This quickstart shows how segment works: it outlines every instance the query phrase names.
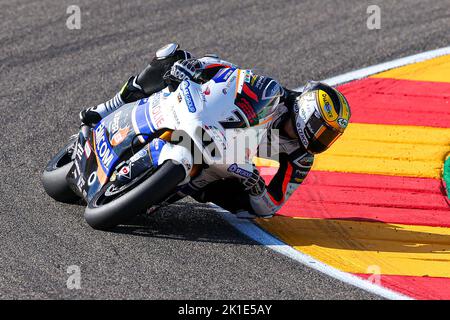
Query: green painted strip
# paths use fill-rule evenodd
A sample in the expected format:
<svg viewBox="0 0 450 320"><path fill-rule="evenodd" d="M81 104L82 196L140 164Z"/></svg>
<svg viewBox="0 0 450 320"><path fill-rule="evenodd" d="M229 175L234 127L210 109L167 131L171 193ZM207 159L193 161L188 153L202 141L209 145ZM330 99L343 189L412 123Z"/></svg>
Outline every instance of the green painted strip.
<svg viewBox="0 0 450 320"><path fill-rule="evenodd" d="M444 165L443 178L446 186L447 196L450 200L450 157L448 157L444 163Z"/></svg>

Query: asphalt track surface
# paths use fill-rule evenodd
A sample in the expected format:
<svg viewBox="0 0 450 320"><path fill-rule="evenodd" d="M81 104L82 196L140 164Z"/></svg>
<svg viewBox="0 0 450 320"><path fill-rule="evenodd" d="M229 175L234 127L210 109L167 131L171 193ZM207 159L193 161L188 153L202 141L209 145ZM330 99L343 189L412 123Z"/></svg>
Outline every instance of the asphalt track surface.
<svg viewBox="0 0 450 320"><path fill-rule="evenodd" d="M450 24L450 2L433 0L387 1L304 1L135 1L35 1L1 0L0 5L0 65L1 75L0 110L2 127L0 165L0 298L108 298L182 299L186 298L253 299L373 299L378 297L326 276L276 253L246 238L205 206L186 201L148 217L140 217L130 225L111 232L94 231L84 222L82 206L58 204L47 197L40 184L40 174L47 161L77 129L79 110L110 98L129 76L141 70L157 48L171 41L177 41L197 55L213 52L240 65L275 77L288 87L296 87L308 79L322 79L366 66L448 45ZM66 29L66 7L74 4L79 5L82 13L81 30ZM82 290L66 289L67 269L71 264L81 266ZM381 30L366 29L367 8L371 3L381 6Z"/></svg>

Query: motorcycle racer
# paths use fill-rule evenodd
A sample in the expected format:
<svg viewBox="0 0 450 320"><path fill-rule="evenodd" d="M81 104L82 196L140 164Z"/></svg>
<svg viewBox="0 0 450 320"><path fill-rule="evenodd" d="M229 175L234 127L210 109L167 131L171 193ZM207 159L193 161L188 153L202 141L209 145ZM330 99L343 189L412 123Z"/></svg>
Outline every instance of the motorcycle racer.
<svg viewBox="0 0 450 320"><path fill-rule="evenodd" d="M319 82L308 82L301 93L284 88L271 78L249 73L249 84L244 90L247 97L246 101L252 101L251 108L255 109L255 101L259 101L270 90L272 98L270 102L277 110L268 128L278 130L278 151L276 155L280 165L277 172L267 186L255 166L254 171L239 179L217 179L208 175L208 170L202 171L198 177L194 177L187 185L166 201L170 203L188 195L201 202L212 202L243 218L264 217L271 217L279 210L306 177L312 166L315 154L325 151L341 136L348 124L350 117L350 110L347 100L338 90ZM104 117L127 103L148 97L168 86L175 86L180 82L187 79L201 83L207 82L225 69L238 67L231 63L223 60L215 55L206 55L198 59L193 58L189 52L179 48L178 44L171 43L159 49L151 62L139 75L131 77L112 99L95 107L84 110L79 114L82 122L90 126L98 122ZM271 129L262 143L266 147L272 142ZM157 148L163 147L165 141L156 141Z"/></svg>

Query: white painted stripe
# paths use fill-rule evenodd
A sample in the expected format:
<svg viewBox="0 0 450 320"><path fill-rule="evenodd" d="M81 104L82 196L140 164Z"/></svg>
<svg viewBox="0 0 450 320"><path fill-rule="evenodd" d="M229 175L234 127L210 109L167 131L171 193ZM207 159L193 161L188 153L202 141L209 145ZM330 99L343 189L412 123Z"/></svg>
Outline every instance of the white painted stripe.
<svg viewBox="0 0 450 320"><path fill-rule="evenodd" d="M442 48L425 52L410 56L405 57L372 66L360 69L353 71L334 77L323 80L322 81L332 86L367 77L371 75L406 65L423 61L427 60L441 56L450 54L450 46ZM298 90L303 87L301 87L294 90Z"/></svg>
<svg viewBox="0 0 450 320"><path fill-rule="evenodd" d="M373 283L346 272L344 272L325 264L295 249L276 238L250 221L237 218L232 214L215 205L211 204L221 215L224 219L241 232L256 241L272 249L301 263L332 277L354 286L388 299L401 300L412 300L412 298ZM362 78L391 69L413 63L419 62L440 56L450 54L450 46L443 48L437 49L383 63L373 66L349 72L342 75L326 79L322 81L330 85L342 84L354 80ZM301 91L302 86L293 90Z"/></svg>

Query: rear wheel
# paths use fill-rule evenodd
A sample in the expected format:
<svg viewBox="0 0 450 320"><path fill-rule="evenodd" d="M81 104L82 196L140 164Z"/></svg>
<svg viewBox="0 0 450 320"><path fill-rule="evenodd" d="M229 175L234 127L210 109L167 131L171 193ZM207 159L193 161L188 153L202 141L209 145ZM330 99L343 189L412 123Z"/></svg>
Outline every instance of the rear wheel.
<svg viewBox="0 0 450 320"><path fill-rule="evenodd" d="M88 204L85 211L85 218L88 224L95 229L107 230L114 227L129 220L148 208L159 203L165 199L174 191L178 184L184 180L185 176L185 171L182 165L172 161L166 161L155 171L148 171L135 179L128 184L120 186L117 186L112 182L107 183L94 197Z"/></svg>
<svg viewBox="0 0 450 320"><path fill-rule="evenodd" d="M68 203L76 203L81 198L75 194L68 184L66 178L73 164L71 157L77 140L77 136L72 136L69 141L48 163L43 173L41 180L46 193L56 201Z"/></svg>

